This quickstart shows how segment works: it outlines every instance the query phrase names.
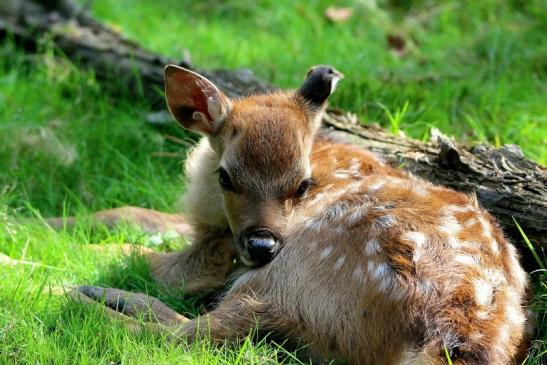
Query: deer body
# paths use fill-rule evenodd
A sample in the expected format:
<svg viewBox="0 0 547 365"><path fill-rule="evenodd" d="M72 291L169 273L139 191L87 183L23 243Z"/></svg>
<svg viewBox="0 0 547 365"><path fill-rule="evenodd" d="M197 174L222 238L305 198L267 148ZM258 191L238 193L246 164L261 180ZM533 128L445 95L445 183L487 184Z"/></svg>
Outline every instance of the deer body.
<svg viewBox="0 0 547 365"><path fill-rule="evenodd" d="M304 85L297 91L229 100L207 80L189 71L171 66L166 71L166 93L170 110L182 126L202 133L207 136L191 154L186 165L189 182L185 205L195 230L195 242L188 251L178 254L151 254L151 269L158 280L174 286L186 282L190 291L222 286L230 274L235 256L248 266L247 271L238 275L218 307L205 315L183 323L176 330L177 335L190 340L203 335L218 341L234 340L246 336L252 329L300 344L308 344L311 357L319 359L341 359L353 364L446 364L445 348L455 364L510 364L523 337L525 317L523 307L526 276L519 263L515 248L507 241L494 219L478 205L476 198L429 183L386 165L367 151L316 136L318 122L327 97L333 91L340 76L334 69L322 66L311 70Z"/></svg>
<svg viewBox="0 0 547 365"><path fill-rule="evenodd" d="M488 213L478 206L476 199L426 182L384 165L371 154L353 147L318 138L314 144L311 156L312 169L318 184L288 221L283 249L267 266L249 271L236 280L225 301L240 300L249 305L262 330L308 344L316 356L331 358L335 355L356 364L438 363L444 363L444 345L456 361L472 364L508 364L522 339L525 318L522 304L526 281L525 274L519 265L514 247L507 242L498 226ZM241 329L234 329L233 336L244 336L252 326L247 315ZM204 195L209 195L206 185L201 185Z"/></svg>

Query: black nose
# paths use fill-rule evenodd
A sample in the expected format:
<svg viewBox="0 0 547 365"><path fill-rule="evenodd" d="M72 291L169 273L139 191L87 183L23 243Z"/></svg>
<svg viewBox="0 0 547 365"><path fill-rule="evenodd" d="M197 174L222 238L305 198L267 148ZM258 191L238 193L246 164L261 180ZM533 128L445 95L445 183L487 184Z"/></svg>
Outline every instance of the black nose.
<svg viewBox="0 0 547 365"><path fill-rule="evenodd" d="M250 258L256 265L263 265L269 263L276 255L278 247L278 240L271 232L261 229L250 231L244 236L246 248Z"/></svg>

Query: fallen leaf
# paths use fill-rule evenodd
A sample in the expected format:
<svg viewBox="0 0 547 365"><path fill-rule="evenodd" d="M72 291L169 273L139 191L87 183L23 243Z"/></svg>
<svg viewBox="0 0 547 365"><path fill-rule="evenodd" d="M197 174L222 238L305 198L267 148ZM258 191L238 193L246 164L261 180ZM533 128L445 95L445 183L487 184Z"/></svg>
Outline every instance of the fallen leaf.
<svg viewBox="0 0 547 365"><path fill-rule="evenodd" d="M387 41L390 48L400 53L404 52L406 47L406 42L404 38L398 35L391 34L387 34Z"/></svg>
<svg viewBox="0 0 547 365"><path fill-rule="evenodd" d="M344 7L338 7L330 6L326 9L325 13L325 17L329 20L336 23L340 23L348 21L352 16L354 11L350 8Z"/></svg>

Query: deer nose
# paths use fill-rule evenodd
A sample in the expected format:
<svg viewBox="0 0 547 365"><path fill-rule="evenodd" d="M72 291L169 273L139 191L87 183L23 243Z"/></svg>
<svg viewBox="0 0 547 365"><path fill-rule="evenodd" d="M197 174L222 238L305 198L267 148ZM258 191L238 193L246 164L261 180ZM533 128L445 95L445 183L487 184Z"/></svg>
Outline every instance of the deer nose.
<svg viewBox="0 0 547 365"><path fill-rule="evenodd" d="M274 258L277 253L279 245L279 241L271 231L264 229L255 229L247 232L244 236L245 246L248 254L251 261L257 265L264 265L270 262Z"/></svg>

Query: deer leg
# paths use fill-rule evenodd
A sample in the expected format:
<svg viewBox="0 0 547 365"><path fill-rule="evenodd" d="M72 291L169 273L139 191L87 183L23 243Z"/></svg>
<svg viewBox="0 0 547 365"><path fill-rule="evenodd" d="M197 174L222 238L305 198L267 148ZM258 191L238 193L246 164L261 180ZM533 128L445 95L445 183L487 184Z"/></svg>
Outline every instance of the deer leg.
<svg viewBox="0 0 547 365"><path fill-rule="evenodd" d="M222 288L226 283L233 269L235 253L230 241L231 235L227 234L215 236L203 237L182 251L161 253L143 246L127 244L94 244L83 246L104 255L111 255L120 254L128 256L132 254L141 255L148 261L152 277L163 286L173 289L180 289L189 294L200 294Z"/></svg>
<svg viewBox="0 0 547 365"><path fill-rule="evenodd" d="M89 286L80 286L73 292L96 301L103 301L108 312L113 311L118 315L122 315L136 317L142 316L144 320L167 325L181 324L189 320L175 311L156 298L142 293L134 293L112 288L104 288Z"/></svg>
<svg viewBox="0 0 547 365"><path fill-rule="evenodd" d="M192 342L198 339L206 338L216 343L232 342L246 337L254 331L281 331L287 327L279 317L275 318L268 314L270 312L268 304L257 300L251 295L240 293L231 294L222 301L217 308L212 311L187 322L178 327L172 334L174 340L180 340L188 342Z"/></svg>
<svg viewBox="0 0 547 365"><path fill-rule="evenodd" d="M129 245L109 246L108 251L101 245L97 245L96 249L111 252L110 248L114 248L126 255L136 251L148 259L153 277L159 282L169 287L176 287L184 289L189 295L213 290L223 287L233 267L234 251L231 244L231 233L213 228L201 226L195 242L182 252L157 253L145 248L133 247ZM139 226L147 232L162 232L173 230L182 235L191 235L194 231L183 214L169 214L147 209L128 206L98 212L93 215L93 221L111 227L123 222L128 222ZM54 228L70 227L75 224L75 217L66 218L47 218L46 222Z"/></svg>
<svg viewBox="0 0 547 365"><path fill-rule="evenodd" d="M51 287L44 290L44 294L50 294L67 297L71 302L71 304L83 304L92 306L101 313L109 318L119 321L131 332L137 334L142 330L143 324L135 319L108 307L97 301L87 296L83 293L72 287ZM148 323L143 326L150 328L154 332L157 328L158 323Z"/></svg>
<svg viewBox="0 0 547 365"><path fill-rule="evenodd" d="M290 326L281 318L269 315L269 306L265 303L260 302L250 295L239 293L230 294L220 304L218 308L193 320L189 320L179 315L168 314L167 316L163 313L165 305L154 298L150 298L143 294L128 293L117 289L92 287L80 287L77 289L93 300L103 301L108 308L123 309L126 313L136 316L142 315L149 316L150 311L154 314L153 318L161 319L159 326L151 329L158 334L165 334L175 341L184 341L189 343L202 338L206 338L218 343L233 341L243 338L248 335L254 330L281 330Z"/></svg>
<svg viewBox="0 0 547 365"><path fill-rule="evenodd" d="M232 236L230 232L211 232L202 235L186 249L180 252L162 253L151 252L147 255L150 265L151 273L155 280L171 288L181 288L190 294L205 292L221 288L225 285L228 278L233 269L235 253L231 243Z"/></svg>
<svg viewBox="0 0 547 365"><path fill-rule="evenodd" d="M148 209L130 206L121 207L97 212L92 215L93 224L102 224L110 228L122 223L129 223L140 227L145 231L151 233L163 233L169 231L174 231L181 235L192 235L192 228L187 219L183 214L170 214ZM76 222L76 217L53 217L44 219L46 223L55 229L69 228L74 226Z"/></svg>
<svg viewBox="0 0 547 365"><path fill-rule="evenodd" d="M155 322L143 322L124 314L105 305L96 299L86 295L77 288L54 287L49 289L50 294L66 296L75 303L89 305L95 308L104 315L121 323L133 334L140 334L144 328L150 332L160 334L169 333L169 326L182 323L188 320L176 312L170 309L158 300L150 296L151 307L157 314L154 316ZM144 314L148 314L145 308L144 294L133 294L137 296L136 304L132 309L135 314L134 308L140 308ZM109 295L109 302L112 303L112 295Z"/></svg>
<svg viewBox="0 0 547 365"><path fill-rule="evenodd" d="M179 289L189 294L201 294L220 289L224 286L233 270L235 253L231 243L231 234L228 232L220 233L204 234L198 240L182 251L161 253L143 246L127 244L92 244L83 246L99 253L103 256L120 254L128 256L132 254L143 256L148 262L153 279L164 287L172 289Z"/></svg>

